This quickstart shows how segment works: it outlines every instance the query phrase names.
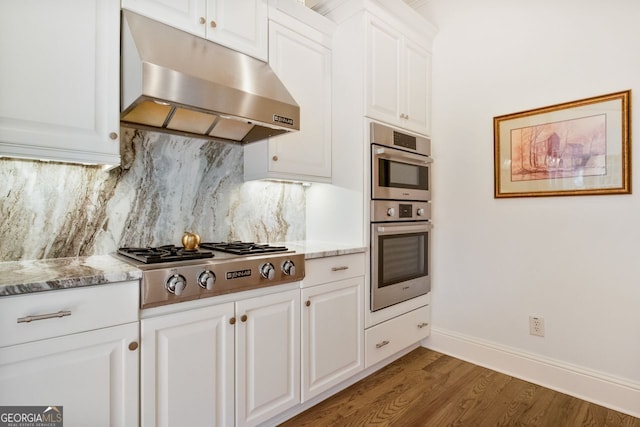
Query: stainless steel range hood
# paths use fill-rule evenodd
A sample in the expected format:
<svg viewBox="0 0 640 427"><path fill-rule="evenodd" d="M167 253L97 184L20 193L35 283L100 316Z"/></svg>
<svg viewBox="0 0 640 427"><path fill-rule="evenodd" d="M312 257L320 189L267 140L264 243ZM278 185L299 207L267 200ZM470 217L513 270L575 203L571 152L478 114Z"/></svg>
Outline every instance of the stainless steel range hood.
<svg viewBox="0 0 640 427"><path fill-rule="evenodd" d="M233 50L123 9L121 96L121 124L127 126L237 143L247 143L290 131L299 130L299 107L268 64Z"/></svg>

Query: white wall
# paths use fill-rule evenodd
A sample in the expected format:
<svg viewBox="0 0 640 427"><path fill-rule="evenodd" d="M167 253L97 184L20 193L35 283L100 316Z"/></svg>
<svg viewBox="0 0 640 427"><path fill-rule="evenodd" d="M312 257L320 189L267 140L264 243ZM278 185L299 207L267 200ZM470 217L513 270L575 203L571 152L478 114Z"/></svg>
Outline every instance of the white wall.
<svg viewBox="0 0 640 427"><path fill-rule="evenodd" d="M433 333L426 345L483 364L640 416L640 194L626 195L499 199L493 197L493 117L632 88L632 105L640 91L640 2L633 0L527 0L431 0L419 8L439 29L434 46L433 71L434 237L432 315ZM543 338L528 335L528 315L544 316L547 335ZM632 123L639 123L640 108L633 110ZM637 165L640 150L632 150L632 162ZM631 184L640 191L636 176Z"/></svg>

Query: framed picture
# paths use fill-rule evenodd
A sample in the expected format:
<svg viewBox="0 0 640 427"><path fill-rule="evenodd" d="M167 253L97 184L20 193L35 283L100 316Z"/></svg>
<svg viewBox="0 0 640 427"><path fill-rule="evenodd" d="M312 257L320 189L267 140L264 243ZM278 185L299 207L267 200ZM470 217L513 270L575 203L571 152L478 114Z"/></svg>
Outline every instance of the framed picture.
<svg viewBox="0 0 640 427"><path fill-rule="evenodd" d="M619 92L506 115L494 117L494 194L495 198L549 196L621 194L631 194L630 133L630 102L631 90Z"/></svg>

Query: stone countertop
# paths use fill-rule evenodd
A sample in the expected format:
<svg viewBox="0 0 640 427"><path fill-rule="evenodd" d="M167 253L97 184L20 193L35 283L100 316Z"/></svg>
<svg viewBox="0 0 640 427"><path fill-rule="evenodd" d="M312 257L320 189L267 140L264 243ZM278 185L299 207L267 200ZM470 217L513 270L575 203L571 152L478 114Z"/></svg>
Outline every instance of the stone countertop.
<svg viewBox="0 0 640 427"><path fill-rule="evenodd" d="M99 255L95 256L62 258L39 260L0 262L0 297L28 293L111 283L140 279L142 275L140 270L127 263L122 261L111 255Z"/></svg>
<svg viewBox="0 0 640 427"><path fill-rule="evenodd" d="M0 262L0 297L51 290L72 288L134 280L139 280L142 276L142 271L112 255L97 255L86 257L61 258L38 260ZM329 242L298 241L292 242L271 243L285 246L294 251L305 254L305 259L310 259L366 252L366 247L333 243Z"/></svg>
<svg viewBox="0 0 640 427"><path fill-rule="evenodd" d="M367 251L367 247L320 241L299 241L297 242L287 242L279 243L299 253L304 253L307 260L309 259L320 258L357 253L362 253Z"/></svg>

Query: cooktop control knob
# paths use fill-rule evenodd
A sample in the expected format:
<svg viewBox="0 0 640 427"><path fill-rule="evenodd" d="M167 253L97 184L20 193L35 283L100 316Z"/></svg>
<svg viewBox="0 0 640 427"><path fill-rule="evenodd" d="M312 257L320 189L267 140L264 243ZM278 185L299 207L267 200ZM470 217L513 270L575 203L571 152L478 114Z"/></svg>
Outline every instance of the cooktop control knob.
<svg viewBox="0 0 640 427"><path fill-rule="evenodd" d="M423 208L418 208L416 211L417 216L424 216L425 212L425 209Z"/></svg>
<svg viewBox="0 0 640 427"><path fill-rule="evenodd" d="M200 287L204 289L209 290L213 289L216 280L216 276L213 272L209 270L206 270L199 274L197 281Z"/></svg>
<svg viewBox="0 0 640 427"><path fill-rule="evenodd" d="M295 275L295 264L290 260L285 260L282 266L282 270L285 275L291 276Z"/></svg>
<svg viewBox="0 0 640 427"><path fill-rule="evenodd" d="M392 217L396 216L395 215L395 208L392 207L387 209L387 216Z"/></svg>
<svg viewBox="0 0 640 427"><path fill-rule="evenodd" d="M274 278L275 274L275 269L272 263L264 263L260 268L260 273L262 277L271 280Z"/></svg>
<svg viewBox="0 0 640 427"><path fill-rule="evenodd" d="M181 295L186 286L186 281L185 277L179 274L174 274L167 280L165 286L167 291L177 296Z"/></svg>

